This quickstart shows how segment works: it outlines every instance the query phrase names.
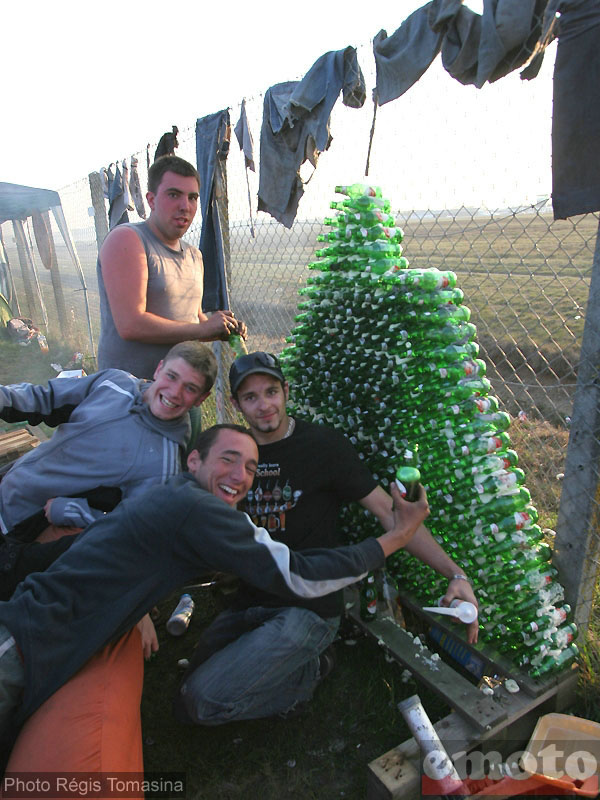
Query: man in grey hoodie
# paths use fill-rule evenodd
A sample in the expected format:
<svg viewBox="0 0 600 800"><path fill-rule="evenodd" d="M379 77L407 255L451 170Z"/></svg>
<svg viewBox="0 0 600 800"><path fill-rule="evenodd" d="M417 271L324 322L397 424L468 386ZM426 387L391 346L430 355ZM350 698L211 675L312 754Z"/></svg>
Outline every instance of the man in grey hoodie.
<svg viewBox="0 0 600 800"><path fill-rule="evenodd" d="M193 341L176 344L155 369L153 381L140 380L124 370L106 369L83 378L56 378L44 386L25 383L0 387L0 418L10 422L27 420L35 425L42 421L58 427L53 436L15 462L0 483L0 530L5 534L28 518L44 509L49 522L61 526L85 527L104 512L89 505L84 495L100 487L117 487L124 498L135 496L153 484L162 482L181 471L182 447L187 444L191 432L188 411L203 402L209 394L217 374L216 359L207 345Z"/></svg>

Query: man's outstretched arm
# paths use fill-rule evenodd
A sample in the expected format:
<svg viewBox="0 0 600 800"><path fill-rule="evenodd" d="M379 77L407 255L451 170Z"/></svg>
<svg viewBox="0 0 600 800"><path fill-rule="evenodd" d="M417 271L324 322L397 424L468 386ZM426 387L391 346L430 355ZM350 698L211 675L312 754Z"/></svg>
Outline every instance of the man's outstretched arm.
<svg viewBox="0 0 600 800"><path fill-rule="evenodd" d="M452 577L458 575L465 575L464 570L458 566L442 548L423 524L405 546L406 551L419 559L450 581L443 601L444 605L449 605L454 598L468 601L477 606L477 601L470 584L468 580ZM381 487L377 488L359 502L375 515L386 530L393 525L393 499ZM476 621L467 626L467 637L469 642L476 643L478 636L478 622Z"/></svg>

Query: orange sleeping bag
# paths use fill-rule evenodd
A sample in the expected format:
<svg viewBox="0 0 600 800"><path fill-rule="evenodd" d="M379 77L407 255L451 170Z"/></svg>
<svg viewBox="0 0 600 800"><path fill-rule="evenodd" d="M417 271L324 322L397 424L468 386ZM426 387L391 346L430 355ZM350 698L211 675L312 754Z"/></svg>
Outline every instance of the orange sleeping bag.
<svg viewBox="0 0 600 800"><path fill-rule="evenodd" d="M108 645L88 661L80 671L48 699L26 722L17 739L9 759L5 775L7 779L11 773L134 773L138 776L143 776L143 761L140 708L143 680L143 657L139 630L135 628L113 643ZM111 800L116 796L111 792Z"/></svg>

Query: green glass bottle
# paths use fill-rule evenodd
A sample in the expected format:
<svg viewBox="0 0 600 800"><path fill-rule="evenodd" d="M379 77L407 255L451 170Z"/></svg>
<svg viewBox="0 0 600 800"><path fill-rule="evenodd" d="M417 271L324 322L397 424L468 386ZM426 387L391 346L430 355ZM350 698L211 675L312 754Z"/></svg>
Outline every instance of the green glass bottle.
<svg viewBox="0 0 600 800"><path fill-rule="evenodd" d="M457 277L455 273L447 270L443 271L434 268L432 269L412 269L401 275L399 279L402 284L408 287L417 287L424 290L428 290L452 288L456 287Z"/></svg>
<svg viewBox="0 0 600 800"><path fill-rule="evenodd" d="M416 467L408 466L401 466L396 470L395 479L397 485L404 499L410 502L418 501L420 494L419 484L421 479L420 471Z"/></svg>
<svg viewBox="0 0 600 800"><path fill-rule="evenodd" d="M501 470L507 470L512 467L515 467L518 461L518 455L513 449L508 449L496 453L473 457L470 463L470 471L471 475L484 475Z"/></svg>
<svg viewBox="0 0 600 800"><path fill-rule="evenodd" d="M451 451L459 455L466 456L470 453L474 455L490 454L502 450L507 449L510 443L510 438L506 432L500 432L492 436L485 436L475 437L467 441L464 439L448 439L448 446Z"/></svg>
<svg viewBox="0 0 600 800"><path fill-rule="evenodd" d="M370 273L380 279L390 278L405 269L409 267L409 261L403 256L391 259L385 258L380 258L365 265L363 272Z"/></svg>
<svg viewBox="0 0 600 800"><path fill-rule="evenodd" d="M579 654L579 648L573 643L559 653L557 656L550 655L546 656L538 666L531 670L529 674L535 678L540 678L550 673L559 671L565 668L574 662L577 658Z"/></svg>
<svg viewBox="0 0 600 800"><path fill-rule="evenodd" d="M360 225L366 227L379 223L385 226L396 227L396 222L394 216L385 212L378 208L373 208L366 211L359 212L347 210L346 213L341 212L334 217L327 217L322 221L327 225L344 227L349 224L354 225Z"/></svg>
<svg viewBox="0 0 600 800"><path fill-rule="evenodd" d="M460 322L469 322L471 312L467 306L449 304L436 309L432 311L426 311L419 314L418 323L420 326L443 325L449 322L453 323Z"/></svg>
<svg viewBox="0 0 600 800"><path fill-rule="evenodd" d="M476 328L471 322L454 322L450 321L439 327L428 328L424 327L411 329L411 337L417 341L425 339L430 343L436 342L453 343L460 343L470 341L476 336Z"/></svg>
<svg viewBox="0 0 600 800"><path fill-rule="evenodd" d="M360 595L360 606L359 613L362 620L366 622L370 622L377 618L377 592L375 582L375 576L373 572L369 572L366 578L361 582Z"/></svg>
<svg viewBox="0 0 600 800"><path fill-rule="evenodd" d="M228 341L230 346L234 352L237 357L248 354L248 350L244 340L240 334L234 332L229 335Z"/></svg>
<svg viewBox="0 0 600 800"><path fill-rule="evenodd" d="M480 494L489 493L496 494L504 492L510 493L518 486L522 485L525 480L525 475L522 469L516 468L512 469L492 475L486 477L476 474L474 484L475 491Z"/></svg>
<svg viewBox="0 0 600 800"><path fill-rule="evenodd" d="M537 618L536 623L548 627L553 626L558 627L566 621L572 609L569 604L566 603L561 606L553 608L548 610Z"/></svg>
<svg viewBox="0 0 600 800"><path fill-rule="evenodd" d="M317 235L317 241L322 242L330 241L355 242L361 243L380 240L395 243L400 243L403 238L403 233L401 229L393 227L387 227L380 224L376 224L369 227L348 224L345 227L337 226L329 233Z"/></svg>
<svg viewBox="0 0 600 800"><path fill-rule="evenodd" d="M381 188L377 186L371 186L359 183L355 183L351 185L336 185L334 191L338 194L343 194L348 196L353 199L364 196L371 197L381 197L382 195Z"/></svg>
<svg viewBox="0 0 600 800"><path fill-rule="evenodd" d="M510 415L505 412L499 411L487 414L485 413L475 414L468 424L472 432L476 433L480 433L493 430L502 432L508 430L511 424L511 420Z"/></svg>
<svg viewBox="0 0 600 800"><path fill-rule="evenodd" d="M387 241L378 240L357 245L353 243L351 246L356 249L357 253L373 259L382 258L394 258L402 255L402 248L400 244Z"/></svg>
<svg viewBox="0 0 600 800"><path fill-rule="evenodd" d="M330 201L330 208L343 211L354 210L361 212L370 210L376 208L380 209L387 213L391 210L391 204L389 200L381 197L377 197L362 195L351 198L349 197L341 201Z"/></svg>

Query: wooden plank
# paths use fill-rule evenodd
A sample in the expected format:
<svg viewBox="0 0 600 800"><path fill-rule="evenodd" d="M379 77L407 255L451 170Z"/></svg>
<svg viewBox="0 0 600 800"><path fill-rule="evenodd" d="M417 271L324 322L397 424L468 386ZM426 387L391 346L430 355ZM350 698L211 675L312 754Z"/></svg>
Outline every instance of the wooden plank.
<svg viewBox="0 0 600 800"><path fill-rule="evenodd" d="M439 695L471 723L477 730L484 731L506 718L506 711L441 660L431 660L432 653L426 649L422 649L415 643L415 639L389 616L380 617L367 623L361 621L357 602L347 612L354 622L386 648L392 657L414 674L417 679L431 690Z"/></svg>

